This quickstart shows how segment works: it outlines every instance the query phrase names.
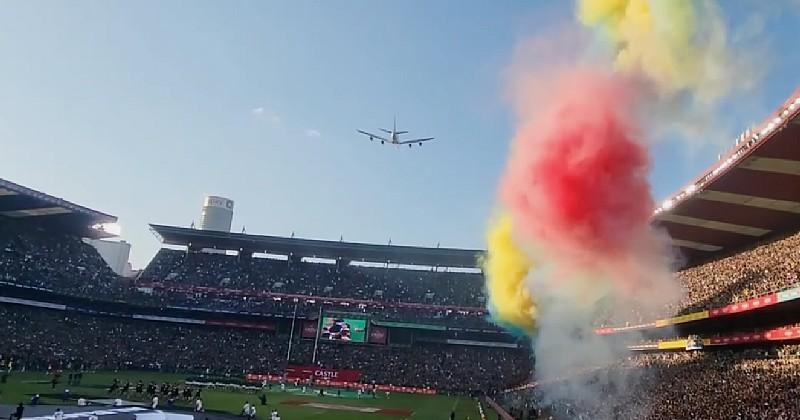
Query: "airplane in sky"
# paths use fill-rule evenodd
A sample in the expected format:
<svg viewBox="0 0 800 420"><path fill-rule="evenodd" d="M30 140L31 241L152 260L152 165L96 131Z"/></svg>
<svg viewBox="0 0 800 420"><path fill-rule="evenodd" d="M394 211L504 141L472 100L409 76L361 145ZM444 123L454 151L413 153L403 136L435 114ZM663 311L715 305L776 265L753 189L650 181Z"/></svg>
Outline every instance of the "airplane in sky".
<svg viewBox="0 0 800 420"><path fill-rule="evenodd" d="M415 143L422 147L423 142L434 140L434 137L413 139L409 140L400 140L400 135L407 134L409 131L398 131L396 127L396 117L395 117L392 130L385 129L381 128L380 130L388 135L386 137L360 130L356 131L369 137L370 141L374 141L376 139L380 140L381 144L403 145L407 144L410 149Z"/></svg>

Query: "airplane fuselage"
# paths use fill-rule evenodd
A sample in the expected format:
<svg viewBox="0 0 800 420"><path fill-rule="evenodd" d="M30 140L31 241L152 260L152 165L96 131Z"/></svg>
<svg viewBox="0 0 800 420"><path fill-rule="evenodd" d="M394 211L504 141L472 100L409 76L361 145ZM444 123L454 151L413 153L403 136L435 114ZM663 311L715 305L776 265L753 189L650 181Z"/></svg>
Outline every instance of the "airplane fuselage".
<svg viewBox="0 0 800 420"><path fill-rule="evenodd" d="M396 118L391 130L383 128L379 128L384 134L380 135L361 130L356 131L369 137L370 141L379 140L381 144L387 143L393 145L406 145L410 148L415 144L422 146L423 142L429 141L434 139L434 137L413 139L404 141L400 140L400 136L409 132L407 131L397 131ZM382 136L386 135L386 137Z"/></svg>

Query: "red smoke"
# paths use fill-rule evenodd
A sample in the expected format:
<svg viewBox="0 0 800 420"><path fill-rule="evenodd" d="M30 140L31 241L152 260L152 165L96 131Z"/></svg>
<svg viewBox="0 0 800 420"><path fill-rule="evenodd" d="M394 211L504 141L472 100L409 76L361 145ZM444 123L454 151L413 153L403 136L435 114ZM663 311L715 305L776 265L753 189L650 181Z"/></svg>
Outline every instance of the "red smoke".
<svg viewBox="0 0 800 420"><path fill-rule="evenodd" d="M544 248L546 252L577 262L575 258L588 263L597 257L612 257L636 253L637 239L646 227L653 208L647 176L649 165L647 150L639 137L640 131L633 117L634 96L627 82L602 70L582 68L561 72L552 80L535 80L527 99L520 102L518 113L523 123L515 138L511 158L501 183L501 200L510 211L525 238ZM524 97L527 92L515 92Z"/></svg>

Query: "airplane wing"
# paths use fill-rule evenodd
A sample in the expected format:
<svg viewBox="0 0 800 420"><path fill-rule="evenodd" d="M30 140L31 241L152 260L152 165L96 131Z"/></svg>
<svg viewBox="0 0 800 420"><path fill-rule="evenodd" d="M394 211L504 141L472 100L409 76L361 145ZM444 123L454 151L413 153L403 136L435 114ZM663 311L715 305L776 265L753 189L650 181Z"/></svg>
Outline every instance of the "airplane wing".
<svg viewBox="0 0 800 420"><path fill-rule="evenodd" d="M363 134L372 138L378 139L384 141L389 141L389 140L379 135L374 134L360 130L358 130L356 131L362 134Z"/></svg>
<svg viewBox="0 0 800 420"><path fill-rule="evenodd" d="M432 137L430 138L424 138L409 140L404 141L397 143L400 144L408 144L419 143L432 140L435 139Z"/></svg>

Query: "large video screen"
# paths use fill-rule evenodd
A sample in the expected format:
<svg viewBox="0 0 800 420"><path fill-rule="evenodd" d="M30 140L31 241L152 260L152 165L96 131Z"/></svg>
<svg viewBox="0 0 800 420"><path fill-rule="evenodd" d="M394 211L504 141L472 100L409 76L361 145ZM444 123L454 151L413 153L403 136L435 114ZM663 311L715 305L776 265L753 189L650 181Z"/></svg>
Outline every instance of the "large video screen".
<svg viewBox="0 0 800 420"><path fill-rule="evenodd" d="M366 341L367 319L358 319L325 315L322 321L322 327L320 335L320 340L340 341L349 342L362 343Z"/></svg>

